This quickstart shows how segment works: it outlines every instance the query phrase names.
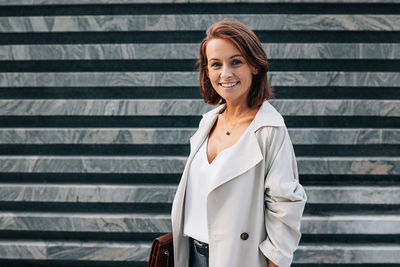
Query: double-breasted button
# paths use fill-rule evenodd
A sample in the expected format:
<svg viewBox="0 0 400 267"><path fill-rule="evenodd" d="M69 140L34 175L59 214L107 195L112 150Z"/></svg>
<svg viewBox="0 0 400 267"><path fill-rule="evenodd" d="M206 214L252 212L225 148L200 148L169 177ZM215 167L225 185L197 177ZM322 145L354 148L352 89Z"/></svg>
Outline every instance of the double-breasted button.
<svg viewBox="0 0 400 267"><path fill-rule="evenodd" d="M248 233L245 232L241 234L240 237L242 240L247 240L249 236Z"/></svg>

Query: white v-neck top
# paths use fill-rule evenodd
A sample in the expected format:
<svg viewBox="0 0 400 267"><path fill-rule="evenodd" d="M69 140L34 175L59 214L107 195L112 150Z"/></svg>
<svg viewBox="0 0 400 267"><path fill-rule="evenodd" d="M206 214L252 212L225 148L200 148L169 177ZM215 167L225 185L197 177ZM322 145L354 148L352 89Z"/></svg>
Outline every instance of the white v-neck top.
<svg viewBox="0 0 400 267"><path fill-rule="evenodd" d="M242 134L235 144L221 151L210 164L208 161L207 156L207 151L208 135L198 150L191 163L189 170L186 191L185 205L184 226L184 235L209 244L209 242L207 219L207 196L215 184L215 176L221 169L229 167L229 158L240 152L241 151L236 151L239 143L243 141L243 139L247 138L250 132L249 130L254 122L254 119Z"/></svg>

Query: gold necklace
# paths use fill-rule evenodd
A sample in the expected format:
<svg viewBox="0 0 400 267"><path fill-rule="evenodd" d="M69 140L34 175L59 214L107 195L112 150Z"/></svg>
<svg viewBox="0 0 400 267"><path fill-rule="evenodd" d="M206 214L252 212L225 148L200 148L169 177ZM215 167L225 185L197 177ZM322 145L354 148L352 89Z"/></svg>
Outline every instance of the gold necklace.
<svg viewBox="0 0 400 267"><path fill-rule="evenodd" d="M229 125L229 123L224 114L223 116L223 113L226 113L226 108L222 114L221 112L221 117L223 118L225 122L224 124L225 134L229 136L231 134L232 130L234 127L235 126L242 120L240 119L236 120L236 122L235 123L231 125L230 130L226 128L226 125ZM252 112L247 112L245 115L249 114L250 113Z"/></svg>

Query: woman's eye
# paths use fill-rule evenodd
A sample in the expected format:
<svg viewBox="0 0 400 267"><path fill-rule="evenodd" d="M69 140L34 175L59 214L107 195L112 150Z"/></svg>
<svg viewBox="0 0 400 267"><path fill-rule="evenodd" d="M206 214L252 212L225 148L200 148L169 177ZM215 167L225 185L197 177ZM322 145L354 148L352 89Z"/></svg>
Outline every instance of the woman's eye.
<svg viewBox="0 0 400 267"><path fill-rule="evenodd" d="M220 63L214 62L216 63L212 63L211 65L212 67L216 67L220 66Z"/></svg>
<svg viewBox="0 0 400 267"><path fill-rule="evenodd" d="M240 60L234 60L233 63L235 65L242 63Z"/></svg>

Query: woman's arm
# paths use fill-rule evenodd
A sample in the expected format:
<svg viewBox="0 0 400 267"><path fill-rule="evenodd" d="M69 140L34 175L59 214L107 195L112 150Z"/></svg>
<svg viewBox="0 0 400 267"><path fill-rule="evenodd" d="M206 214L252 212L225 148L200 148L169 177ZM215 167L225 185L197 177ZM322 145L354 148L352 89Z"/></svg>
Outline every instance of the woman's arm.
<svg viewBox="0 0 400 267"><path fill-rule="evenodd" d="M260 249L269 260L269 266L289 267L292 261L294 252L297 247L301 237L300 228L300 223L307 197L303 188L299 182L297 164L292 144L286 126L280 127L272 127L268 129L267 155L265 155L266 163L265 192L265 220L267 235L267 239L260 244Z"/></svg>

